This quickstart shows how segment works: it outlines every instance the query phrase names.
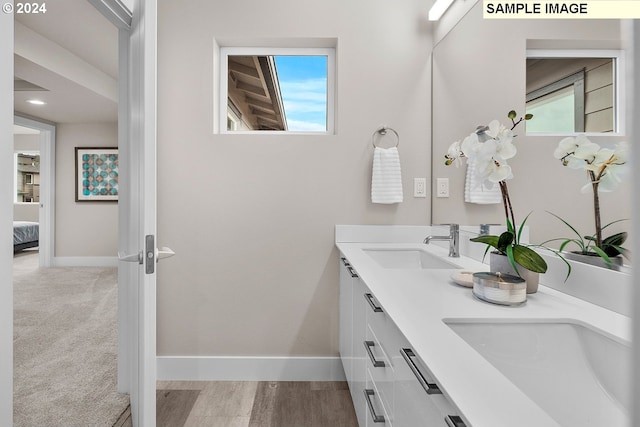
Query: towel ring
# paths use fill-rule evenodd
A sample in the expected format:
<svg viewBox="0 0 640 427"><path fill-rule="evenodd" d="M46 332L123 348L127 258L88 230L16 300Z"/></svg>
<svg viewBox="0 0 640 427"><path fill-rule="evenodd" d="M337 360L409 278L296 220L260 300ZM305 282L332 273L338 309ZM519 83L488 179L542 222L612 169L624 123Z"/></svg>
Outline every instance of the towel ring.
<svg viewBox="0 0 640 427"><path fill-rule="evenodd" d="M394 129L389 127L384 126L372 133L372 144L374 147L378 147L375 143L375 137L376 133L384 137L387 133L387 131L390 131L394 133L396 137L396 143L394 147L397 147L399 144L399 134Z"/></svg>

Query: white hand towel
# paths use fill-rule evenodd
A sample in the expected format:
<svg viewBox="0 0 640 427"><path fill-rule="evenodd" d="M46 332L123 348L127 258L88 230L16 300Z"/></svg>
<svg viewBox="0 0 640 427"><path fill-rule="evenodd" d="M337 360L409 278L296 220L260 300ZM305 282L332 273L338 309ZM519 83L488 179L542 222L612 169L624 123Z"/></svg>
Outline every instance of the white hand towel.
<svg viewBox="0 0 640 427"><path fill-rule="evenodd" d="M475 169L475 165L471 163L468 163L465 184L465 202L480 204L497 204L502 203L502 197L499 185L494 184L493 188L488 189L484 187L483 183L479 182Z"/></svg>
<svg viewBox="0 0 640 427"><path fill-rule="evenodd" d="M399 203L403 201L403 197L401 171L399 156L397 147L385 148L375 147L374 151L372 173L372 180L371 195L372 203L377 203L388 204Z"/></svg>

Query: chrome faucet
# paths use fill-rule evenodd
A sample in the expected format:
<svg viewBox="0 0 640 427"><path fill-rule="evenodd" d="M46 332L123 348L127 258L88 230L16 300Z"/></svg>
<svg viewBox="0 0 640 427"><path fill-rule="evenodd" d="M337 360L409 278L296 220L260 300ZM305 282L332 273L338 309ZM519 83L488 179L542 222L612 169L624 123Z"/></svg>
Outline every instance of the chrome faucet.
<svg viewBox="0 0 640 427"><path fill-rule="evenodd" d="M441 224L444 225L449 225L449 236L432 236L430 235L425 238L423 243L428 244L433 240L437 240L444 241L449 240L449 257L459 257L459 224Z"/></svg>

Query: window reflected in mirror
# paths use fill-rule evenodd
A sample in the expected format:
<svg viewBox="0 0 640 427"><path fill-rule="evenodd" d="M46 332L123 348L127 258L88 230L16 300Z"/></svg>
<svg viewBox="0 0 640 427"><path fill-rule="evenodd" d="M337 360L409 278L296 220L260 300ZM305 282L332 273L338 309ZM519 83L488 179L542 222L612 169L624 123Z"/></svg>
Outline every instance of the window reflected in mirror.
<svg viewBox="0 0 640 427"><path fill-rule="evenodd" d="M15 154L15 184L16 182L14 203L39 203L40 199L40 157L39 152L20 152Z"/></svg>
<svg viewBox="0 0 640 427"><path fill-rule="evenodd" d="M556 134L579 133L605 133L618 132L616 116L619 112L616 98L617 88L616 76L617 58L613 57L583 58L528 58L526 66L526 112L534 115L534 119L526 123L526 133L547 133Z"/></svg>
<svg viewBox="0 0 640 427"><path fill-rule="evenodd" d="M328 83L329 63L327 55L236 55L228 54L227 59L227 89L226 130L230 132L237 131L281 131L304 132L327 132L328 102Z"/></svg>

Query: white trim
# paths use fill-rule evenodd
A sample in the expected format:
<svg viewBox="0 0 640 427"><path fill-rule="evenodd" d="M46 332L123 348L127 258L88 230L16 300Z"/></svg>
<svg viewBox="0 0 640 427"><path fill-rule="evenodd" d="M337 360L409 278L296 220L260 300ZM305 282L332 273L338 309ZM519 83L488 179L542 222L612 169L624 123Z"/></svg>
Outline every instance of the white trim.
<svg viewBox="0 0 640 427"><path fill-rule="evenodd" d="M119 0L88 0L97 10L119 29L129 30L131 28L132 14L128 7Z"/></svg>
<svg viewBox="0 0 640 427"><path fill-rule="evenodd" d="M13 280L12 276L13 248L12 228L11 224L13 217L12 177L13 169L12 163L13 143L13 125L14 95L13 91L14 33L14 14L2 13L0 17L0 63L4 64L0 68L0 142L0 209L0 275L2 282L0 289L0 426L13 426Z"/></svg>
<svg viewBox="0 0 640 427"><path fill-rule="evenodd" d="M340 357L271 357L197 356L157 356L157 380L204 381L223 381L227 380L246 381L346 381Z"/></svg>
<svg viewBox="0 0 640 427"><path fill-rule="evenodd" d="M52 267L118 267L118 257L54 257L52 260Z"/></svg>
<svg viewBox="0 0 640 427"><path fill-rule="evenodd" d="M56 164L55 160L56 146L56 125L45 122L18 116L14 116L14 124L28 128L40 130L40 174L41 175L39 221L40 225L39 246L39 263L40 267L51 267L53 260L55 244L55 178Z"/></svg>
<svg viewBox="0 0 640 427"><path fill-rule="evenodd" d="M252 134L263 135L267 134L290 135L335 135L335 121L336 107L335 103L336 77L337 72L335 59L336 47L315 47L311 41L309 47L248 47L220 46L216 45L219 61L218 71L220 75L219 99L213 103L219 106L218 127L218 134ZM326 115L326 130L317 132L307 131L227 131L228 79L228 55L239 55L250 56L254 55L271 56L286 55L309 56L327 56L327 92Z"/></svg>
<svg viewBox="0 0 640 427"><path fill-rule="evenodd" d="M610 132L598 133L590 132L579 132L587 136L626 136L626 123L625 118L627 114L626 89L626 72L625 51L616 49L526 49L526 59L533 58L615 58L614 65L615 83L614 104L615 108L614 115L615 126L616 132ZM574 135L576 132L563 133L559 132L541 133L531 133L527 132L527 135L534 136L561 136Z"/></svg>

